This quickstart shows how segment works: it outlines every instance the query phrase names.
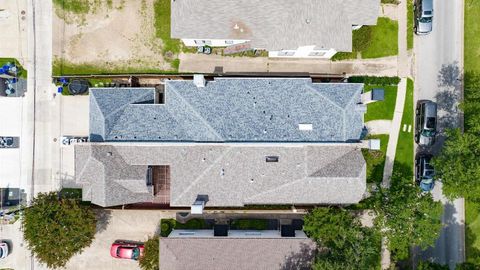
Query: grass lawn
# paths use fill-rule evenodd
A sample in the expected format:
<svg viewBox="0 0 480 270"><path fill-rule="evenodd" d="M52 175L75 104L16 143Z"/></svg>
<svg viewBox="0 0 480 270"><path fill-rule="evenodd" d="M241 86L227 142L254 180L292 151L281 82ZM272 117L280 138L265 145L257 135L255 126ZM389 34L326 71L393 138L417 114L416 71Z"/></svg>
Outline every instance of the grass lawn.
<svg viewBox="0 0 480 270"><path fill-rule="evenodd" d="M362 51L362 58L376 58L388 56L397 55L398 53L398 22L389 19L384 17L379 17L376 26L372 26L372 34L371 41L369 45L366 49Z"/></svg>
<svg viewBox="0 0 480 270"><path fill-rule="evenodd" d="M88 64L74 64L67 61L61 60L56 57L53 61L53 65L52 70L53 76L72 75L97 75L120 74L144 74L148 73L151 74L165 74L178 73L174 70L167 71L163 70L154 68L134 68L126 66L121 68L110 68L106 66L99 66Z"/></svg>
<svg viewBox="0 0 480 270"><path fill-rule="evenodd" d="M171 0L156 0L154 4L155 18L155 22L156 36L161 39L162 39L163 43L162 51L166 61L170 62L172 65L172 67L178 70L179 60L176 58L182 47L180 39L172 39L170 33L171 25L170 27Z"/></svg>
<svg viewBox="0 0 480 270"><path fill-rule="evenodd" d="M413 48L414 32L413 28L414 26L414 17L413 4L413 0L408 0L407 3L407 49L409 50Z"/></svg>
<svg viewBox="0 0 480 270"><path fill-rule="evenodd" d="M87 14L90 10L90 5L89 0L53 0L53 3L56 7L64 10L70 12L77 14Z"/></svg>
<svg viewBox="0 0 480 270"><path fill-rule="evenodd" d="M361 58L367 59L368 58L377 58L396 55L398 54L398 22L384 17L378 17L377 25L371 26L364 26L361 28L352 32L352 52L340 52L334 55L332 61L348 59L357 59L357 52L361 52Z"/></svg>
<svg viewBox="0 0 480 270"><path fill-rule="evenodd" d="M375 88L381 88L385 89L385 101L379 101L367 104L367 112L364 117L364 121L366 122L374 120L378 120L382 119L389 120L393 119L397 93L397 86L372 85L365 85L365 92L368 92Z"/></svg>
<svg viewBox="0 0 480 270"><path fill-rule="evenodd" d="M262 219L236 219L238 220L233 220L230 225L230 228L236 230L266 230L268 227L268 220Z"/></svg>
<svg viewBox="0 0 480 270"><path fill-rule="evenodd" d="M381 147L380 151L374 150L362 149L362 153L366 161L367 165L367 183L381 183L383 179L383 174L386 154L389 137L389 135L384 134L380 135L372 135L367 137L366 139L380 139L381 143Z"/></svg>
<svg viewBox="0 0 480 270"><path fill-rule="evenodd" d="M465 204L466 208L466 213L467 227L465 232L466 236L466 253L467 261L473 263L480 264L480 202L475 203L467 200Z"/></svg>
<svg viewBox="0 0 480 270"><path fill-rule="evenodd" d="M464 62L466 71L475 71L480 72L480 20L479 22L480 14L480 1L476 0L466 0L465 3L464 38L465 45L464 46Z"/></svg>
<svg viewBox="0 0 480 270"><path fill-rule="evenodd" d="M414 141L413 137L414 129L413 123L414 115L413 92L413 81L410 79L408 79L407 84L407 89L404 107L401 124L399 136L397 144L396 153L394 163L394 170L400 167L395 165L402 165L401 167L407 167L411 170L411 174L413 178L413 171L414 149ZM403 132L403 125L412 125L411 132Z"/></svg>
<svg viewBox="0 0 480 270"><path fill-rule="evenodd" d="M480 1L476 0L467 0L465 3L464 36L464 67L465 71L469 71L480 72L480 22L478 18L480 18ZM480 264L480 203L478 202L466 201L466 214L465 218L466 226L465 234L466 242L466 253L467 261Z"/></svg>

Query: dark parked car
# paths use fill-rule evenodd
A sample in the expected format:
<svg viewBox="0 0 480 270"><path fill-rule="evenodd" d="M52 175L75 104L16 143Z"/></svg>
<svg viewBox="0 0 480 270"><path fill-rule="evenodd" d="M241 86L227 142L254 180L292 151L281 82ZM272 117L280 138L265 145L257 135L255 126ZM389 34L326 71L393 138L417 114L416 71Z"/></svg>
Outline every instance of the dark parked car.
<svg viewBox="0 0 480 270"><path fill-rule="evenodd" d="M415 128L415 142L420 145L429 146L434 144L437 131L437 104L429 100L422 100L418 102L416 109Z"/></svg>
<svg viewBox="0 0 480 270"><path fill-rule="evenodd" d="M419 154L415 161L415 175L416 181L422 190L426 192L430 191L434 188L435 180L434 178L435 174L434 168L431 164L432 155L426 154Z"/></svg>
<svg viewBox="0 0 480 270"><path fill-rule="evenodd" d="M429 34L432 30L433 26L433 0L416 0L414 6L414 11L415 23L414 27L416 35L424 35Z"/></svg>
<svg viewBox="0 0 480 270"><path fill-rule="evenodd" d="M143 256L144 249L144 245L145 244L136 242L120 241L115 241L111 246L110 252L111 256L115 258L126 259L138 260L141 256Z"/></svg>

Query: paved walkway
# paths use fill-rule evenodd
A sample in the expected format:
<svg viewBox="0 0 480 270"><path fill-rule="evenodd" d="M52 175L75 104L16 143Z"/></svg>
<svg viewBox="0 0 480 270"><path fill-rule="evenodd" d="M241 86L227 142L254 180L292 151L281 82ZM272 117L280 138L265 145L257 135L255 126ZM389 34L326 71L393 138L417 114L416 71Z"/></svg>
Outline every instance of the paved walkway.
<svg viewBox="0 0 480 270"><path fill-rule="evenodd" d="M333 62L329 60L319 59L302 59L298 58L294 59L259 57L235 57L215 55L187 54L180 54L180 63L179 72L214 73L216 69L221 68L223 73L258 72L284 72L307 73L340 74L372 75L381 76L397 76L397 65L398 61L396 56L376 59L337 61Z"/></svg>
<svg viewBox="0 0 480 270"><path fill-rule="evenodd" d="M392 120L372 120L374 121L369 121L365 123L365 127L366 126L368 130L368 134L376 135L379 134L390 134L392 125Z"/></svg>
<svg viewBox="0 0 480 270"><path fill-rule="evenodd" d="M398 5L394 4L382 4L380 7L380 16L383 17L387 17L391 19L392 20L398 20Z"/></svg>
<svg viewBox="0 0 480 270"><path fill-rule="evenodd" d="M403 112L406 93L406 85L407 79L403 77L398 85L397 96L394 114L389 134L389 139L387 149L386 158L383 177L382 186L388 188L390 185L390 179L392 175L397 145L399 133L400 131ZM382 269L389 269L391 264L390 257L390 251L385 247L386 239L382 239Z"/></svg>
<svg viewBox="0 0 480 270"><path fill-rule="evenodd" d="M392 175L398 137L402 118L406 92L406 77L411 76L411 58L407 46L407 20L407 0L402 0L396 9L398 22L398 55L397 60L398 76L402 78L398 86L397 98L395 108L387 150L382 184L385 188L390 186L390 178ZM384 237L382 240L382 259L381 261L382 269L389 269L391 265L390 252L387 247L387 241Z"/></svg>

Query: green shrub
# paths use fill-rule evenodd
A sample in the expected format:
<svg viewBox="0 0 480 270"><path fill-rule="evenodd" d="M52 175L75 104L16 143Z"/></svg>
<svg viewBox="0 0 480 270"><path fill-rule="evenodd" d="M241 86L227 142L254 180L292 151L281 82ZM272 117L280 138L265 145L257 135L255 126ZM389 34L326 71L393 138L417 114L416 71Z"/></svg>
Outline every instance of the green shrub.
<svg viewBox="0 0 480 270"><path fill-rule="evenodd" d="M389 77L363 76L352 76L348 78L348 82L351 83L362 83L369 84L388 85L396 85L400 82L400 78L398 77Z"/></svg>
<svg viewBox="0 0 480 270"><path fill-rule="evenodd" d="M170 220L166 219L162 220L161 221L161 231L160 235L163 237L167 237L171 232L173 229L174 225Z"/></svg>
<svg viewBox="0 0 480 270"><path fill-rule="evenodd" d="M231 225L231 229L246 230L266 230L268 226L268 221L264 219L240 219L232 221Z"/></svg>
<svg viewBox="0 0 480 270"><path fill-rule="evenodd" d="M141 269L146 270L155 270L159 269L159 236L155 236L150 238L145 242L144 249L144 255L140 258L138 262Z"/></svg>

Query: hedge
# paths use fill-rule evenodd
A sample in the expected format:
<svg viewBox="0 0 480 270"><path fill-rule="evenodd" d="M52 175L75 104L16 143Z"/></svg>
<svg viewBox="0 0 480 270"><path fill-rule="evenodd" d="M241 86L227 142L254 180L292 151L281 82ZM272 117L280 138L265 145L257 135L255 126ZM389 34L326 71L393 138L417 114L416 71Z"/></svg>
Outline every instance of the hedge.
<svg viewBox="0 0 480 270"><path fill-rule="evenodd" d="M400 82L400 78L398 77L386 77L366 76L352 76L348 78L348 82L353 83L378 84L376 85L396 85Z"/></svg>

